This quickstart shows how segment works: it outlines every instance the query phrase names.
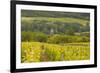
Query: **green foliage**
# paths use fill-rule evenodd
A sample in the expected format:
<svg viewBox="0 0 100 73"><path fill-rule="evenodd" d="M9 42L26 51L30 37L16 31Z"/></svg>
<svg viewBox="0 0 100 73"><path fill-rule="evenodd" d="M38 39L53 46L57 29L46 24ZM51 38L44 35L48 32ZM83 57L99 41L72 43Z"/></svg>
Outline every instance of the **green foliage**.
<svg viewBox="0 0 100 73"><path fill-rule="evenodd" d="M46 34L42 33L38 32L40 33L35 33L33 37L33 40L40 42L46 42L48 36Z"/></svg>
<svg viewBox="0 0 100 73"><path fill-rule="evenodd" d="M82 39L83 42L90 42L90 38L83 36Z"/></svg>
<svg viewBox="0 0 100 73"><path fill-rule="evenodd" d="M68 12L60 12L44 11L38 11L26 10L22 10L21 21L21 33L22 31L21 37L22 41L29 41L44 42L57 44L64 43L82 42L89 42L90 34L90 25L89 21L90 15L88 13L84 13Z"/></svg>
<svg viewBox="0 0 100 73"><path fill-rule="evenodd" d="M39 11L35 10L22 10L21 13L22 13L21 16L24 17L56 17L54 18L60 17L58 18L65 17L76 18L88 20L90 19L89 16L91 15L89 13L85 13L73 12L65 12L51 11L41 11L37 10Z"/></svg>
<svg viewBox="0 0 100 73"><path fill-rule="evenodd" d="M32 32L23 32L25 31L21 32L21 40L24 41L29 41L33 40L33 36L32 38L33 34Z"/></svg>
<svg viewBox="0 0 100 73"><path fill-rule="evenodd" d="M43 33L39 32L35 33L37 32L28 32L30 31L27 32L23 31L22 34L21 38L23 42L24 41L30 41L43 42L51 43L55 44L68 43L81 42L89 42L90 41L89 36L82 36L84 35L80 36L68 35L62 35L64 34L61 35L59 34L47 35Z"/></svg>
<svg viewBox="0 0 100 73"><path fill-rule="evenodd" d="M68 43L81 42L89 42L89 37L83 36L74 36L62 35L52 35L52 36L48 38L47 42L50 43L59 44L64 43Z"/></svg>
<svg viewBox="0 0 100 73"><path fill-rule="evenodd" d="M21 40L24 41L35 41L42 42L46 42L48 36L43 33L39 32L35 33L36 32L28 32L30 31L27 32L23 31L21 36Z"/></svg>
<svg viewBox="0 0 100 73"><path fill-rule="evenodd" d="M86 32L89 31L89 24L86 23L90 21L86 20L72 18L66 18L68 17L64 18L58 18L44 17L22 17L21 23L22 25L21 24L22 31L27 31L40 32L40 31L46 34L50 34L50 30L53 29L54 33L55 34L59 33L66 34L71 34L72 35L76 32L84 32L82 31Z"/></svg>

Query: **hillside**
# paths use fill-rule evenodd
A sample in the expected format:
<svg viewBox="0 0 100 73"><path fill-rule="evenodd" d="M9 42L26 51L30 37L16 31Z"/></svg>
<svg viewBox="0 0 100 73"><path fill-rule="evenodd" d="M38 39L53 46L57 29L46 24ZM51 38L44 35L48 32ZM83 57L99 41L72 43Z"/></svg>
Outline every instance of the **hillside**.
<svg viewBox="0 0 100 73"><path fill-rule="evenodd" d="M89 26L91 25L89 24L90 14L88 13L84 13L68 12L63 12L49 11L45 11L29 10L22 10L21 13L21 22L22 26L21 24L22 31L28 31L37 32L41 32L47 34L52 34L50 33L57 34L67 34L71 32L75 33L88 32L89 32L90 28Z"/></svg>
<svg viewBox="0 0 100 73"><path fill-rule="evenodd" d="M77 19L73 18L65 17L67 18L63 17L65 18L61 18L47 17L22 17L21 19L22 27L22 31L29 31L38 32L42 32L46 34L51 34L51 33L56 34L60 33L58 34L67 34L71 32L74 32L72 33L76 32L80 33L81 32L89 32L90 28L89 27L89 20L87 20L76 18Z"/></svg>
<svg viewBox="0 0 100 73"><path fill-rule="evenodd" d="M22 15L20 16L25 17L52 17L56 18L61 17L61 18L65 17L76 18L89 20L90 18L89 19L90 15L89 13L85 13L73 12L62 12L50 11L46 11L32 10L22 10L21 13L22 11Z"/></svg>

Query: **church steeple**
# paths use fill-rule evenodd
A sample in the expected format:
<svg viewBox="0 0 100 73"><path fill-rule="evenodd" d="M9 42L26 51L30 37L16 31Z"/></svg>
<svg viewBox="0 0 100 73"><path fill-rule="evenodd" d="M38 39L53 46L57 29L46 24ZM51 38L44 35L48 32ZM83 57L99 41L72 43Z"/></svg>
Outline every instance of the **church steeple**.
<svg viewBox="0 0 100 73"><path fill-rule="evenodd" d="M54 29L52 27L50 30L50 34L54 34Z"/></svg>

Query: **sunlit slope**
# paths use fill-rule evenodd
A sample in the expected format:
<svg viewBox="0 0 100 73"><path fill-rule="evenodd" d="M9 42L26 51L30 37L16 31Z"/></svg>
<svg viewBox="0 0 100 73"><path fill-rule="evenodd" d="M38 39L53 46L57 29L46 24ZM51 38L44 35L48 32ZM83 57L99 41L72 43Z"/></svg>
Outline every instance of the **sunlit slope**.
<svg viewBox="0 0 100 73"><path fill-rule="evenodd" d="M36 21L43 21L52 22L50 23L55 22L68 23L74 23L77 24L75 23L83 25L87 25L88 22L89 24L89 20L87 20L76 18L70 18L68 17L64 18L60 18L46 17L22 17L21 20L24 25L24 23L27 24L31 24L35 22Z"/></svg>
<svg viewBox="0 0 100 73"><path fill-rule="evenodd" d="M55 44L51 44L36 42L22 42L21 51L22 49L21 53L22 51L21 56L21 62L23 63L38 62L57 61L67 61L72 60L70 61L79 60L89 60L90 58L90 50L89 43L78 43L82 45L81 46L79 45L73 44L75 43L68 45L68 43L66 47L66 45L63 46Z"/></svg>

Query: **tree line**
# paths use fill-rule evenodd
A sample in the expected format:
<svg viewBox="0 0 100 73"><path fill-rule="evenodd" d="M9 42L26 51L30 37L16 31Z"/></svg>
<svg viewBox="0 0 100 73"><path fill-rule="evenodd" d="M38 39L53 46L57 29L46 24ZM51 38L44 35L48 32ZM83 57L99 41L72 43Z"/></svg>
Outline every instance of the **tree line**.
<svg viewBox="0 0 100 73"><path fill-rule="evenodd" d="M64 12L58 11L60 12L54 11L47 11L33 10L21 10L21 14L22 12L21 16L24 17L55 17L56 18L61 17L65 17L76 18L83 19L90 20L90 14L88 13L84 13L80 12L82 13L78 12Z"/></svg>
<svg viewBox="0 0 100 73"><path fill-rule="evenodd" d="M23 31L21 37L23 38L21 40L25 42L25 41L28 42L26 41L30 42L34 42L32 41L36 42L40 42L51 43L57 44L64 43L72 43L79 42L77 43L82 42L89 42L90 41L89 37L89 33L85 33L78 36L74 35L64 35L58 34L48 35L44 33L40 32L32 32L28 31L28 32Z"/></svg>

